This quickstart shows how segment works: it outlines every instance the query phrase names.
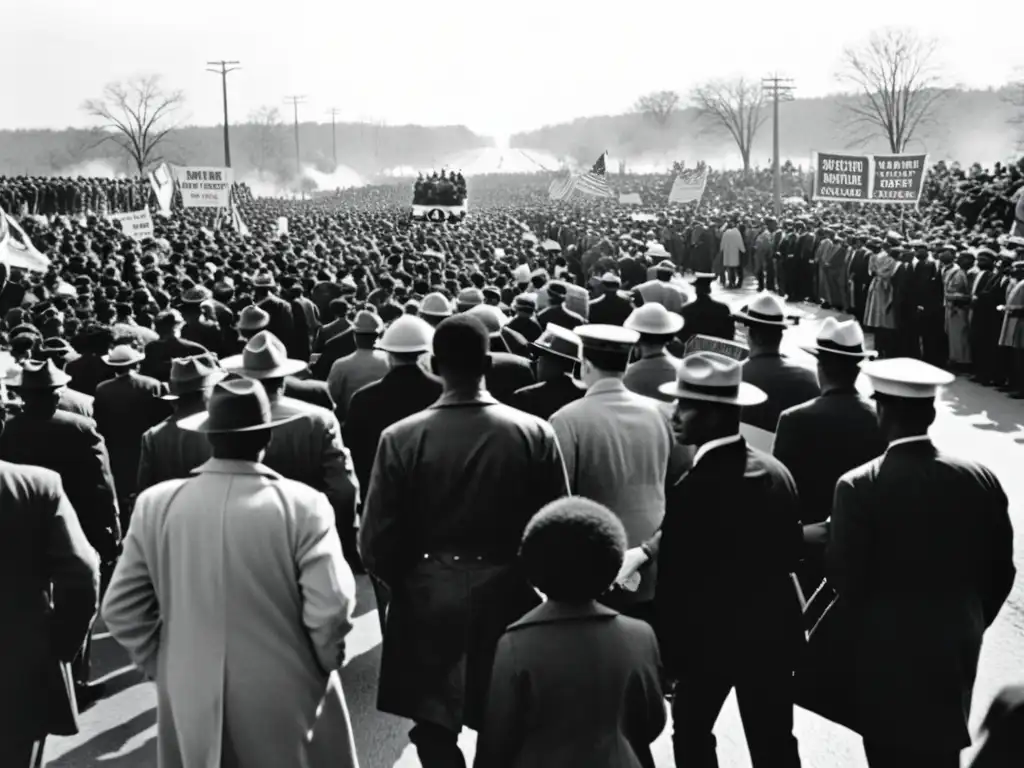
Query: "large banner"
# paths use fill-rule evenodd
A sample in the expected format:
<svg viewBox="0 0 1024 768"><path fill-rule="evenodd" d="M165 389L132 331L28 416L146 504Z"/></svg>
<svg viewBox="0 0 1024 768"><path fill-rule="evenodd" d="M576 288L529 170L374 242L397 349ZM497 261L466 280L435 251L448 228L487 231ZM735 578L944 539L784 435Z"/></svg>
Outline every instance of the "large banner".
<svg viewBox="0 0 1024 768"><path fill-rule="evenodd" d="M108 216L110 220L120 222L124 234L138 241L148 238L154 237L154 223L151 214L147 208L137 212L115 213Z"/></svg>
<svg viewBox="0 0 1024 768"><path fill-rule="evenodd" d="M907 204L917 204L921 195L927 160L927 154L909 155L858 155L819 152L814 154L812 165L814 172L814 186L812 199L816 201L849 202L884 204L900 203Z"/></svg>
<svg viewBox="0 0 1024 768"><path fill-rule="evenodd" d="M175 177L181 194L184 207L228 208L230 191L234 172L229 168L207 167L174 167Z"/></svg>

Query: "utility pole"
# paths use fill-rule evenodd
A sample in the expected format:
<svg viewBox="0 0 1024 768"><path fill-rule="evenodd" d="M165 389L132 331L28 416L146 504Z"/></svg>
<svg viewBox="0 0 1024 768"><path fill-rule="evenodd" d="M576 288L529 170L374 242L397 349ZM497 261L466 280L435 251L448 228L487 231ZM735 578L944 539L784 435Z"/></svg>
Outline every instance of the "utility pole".
<svg viewBox="0 0 1024 768"><path fill-rule="evenodd" d="M328 111L332 119L332 148L334 165L335 169L338 167L337 148L336 143L336 118L340 111L339 109L332 107Z"/></svg>
<svg viewBox="0 0 1024 768"><path fill-rule="evenodd" d="M305 96L299 95L295 95L286 97L285 101L291 102L293 107L294 121L294 131L296 158L296 179L300 189L301 198L304 199L304 192L301 185L302 175L301 171L300 148L299 133L298 110L298 105L305 102Z"/></svg>
<svg viewBox="0 0 1024 768"><path fill-rule="evenodd" d="M236 61L222 61L215 61L207 62L208 67L217 67L217 69L208 69L207 71L218 74L222 77L223 111L224 126L223 131L225 166L231 168L229 130L228 105L226 78L228 73L240 69L240 62Z"/></svg>
<svg viewBox="0 0 1024 768"><path fill-rule="evenodd" d="M771 96L773 103L773 167L774 189L774 209L776 217L781 216L782 209L781 198L781 176L779 138L779 101L793 101L792 92L794 88L791 78L780 78L777 73L773 75L762 79L762 88Z"/></svg>

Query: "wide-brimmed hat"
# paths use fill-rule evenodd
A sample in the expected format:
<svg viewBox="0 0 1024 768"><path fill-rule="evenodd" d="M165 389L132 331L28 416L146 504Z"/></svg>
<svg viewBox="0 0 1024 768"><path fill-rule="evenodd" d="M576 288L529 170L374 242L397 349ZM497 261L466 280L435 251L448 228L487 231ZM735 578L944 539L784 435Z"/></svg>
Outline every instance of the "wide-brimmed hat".
<svg viewBox="0 0 1024 768"><path fill-rule="evenodd" d="M176 358L171 361L169 384L170 393L160 397L164 400L176 400L182 395L201 391L227 376L227 372L218 367L217 362L209 353L182 358Z"/></svg>
<svg viewBox="0 0 1024 768"><path fill-rule="evenodd" d="M380 335L384 330L385 324L380 316L374 312L367 310L360 310L356 315L353 321L352 328L353 333L365 335Z"/></svg>
<svg viewBox="0 0 1024 768"><path fill-rule="evenodd" d="M714 273L695 272L689 279L689 283L696 284L702 282L713 282L718 276Z"/></svg>
<svg viewBox="0 0 1024 768"><path fill-rule="evenodd" d="M114 347L107 355L104 355L100 358L108 365L114 367L122 367L134 365L139 363L146 357L143 353L129 345L123 344Z"/></svg>
<svg viewBox="0 0 1024 768"><path fill-rule="evenodd" d="M869 379L874 393L909 399L934 399L940 387L946 386L955 380L955 375L937 367L913 358L887 358L889 359L865 361L860 363L861 370Z"/></svg>
<svg viewBox="0 0 1024 768"><path fill-rule="evenodd" d="M539 353L577 362L582 362L583 340L575 333L555 324L548 323L542 334L529 346Z"/></svg>
<svg viewBox="0 0 1024 768"><path fill-rule="evenodd" d="M780 298L768 292L763 292L754 298L751 302L735 312L733 316L736 320L749 324L756 324L775 327L788 327L794 324L794 320L786 315L785 306Z"/></svg>
<svg viewBox="0 0 1024 768"><path fill-rule="evenodd" d="M819 328L814 345L801 346L804 350L812 354L826 354L859 359L868 359L876 357L878 353L873 350L866 350L863 330L857 321L853 319L841 322L837 321L834 317L827 317Z"/></svg>
<svg viewBox="0 0 1024 768"><path fill-rule="evenodd" d="M79 357L78 353L74 349L65 339L58 337L52 337L44 340L38 348L38 354L44 359L50 359L68 362Z"/></svg>
<svg viewBox="0 0 1024 768"><path fill-rule="evenodd" d="M289 359L284 344L272 333L264 330L256 334L249 340L241 354L227 358L222 361L222 367L227 371L244 377L258 380L280 378L298 373L306 368L307 364L301 360Z"/></svg>
<svg viewBox="0 0 1024 768"><path fill-rule="evenodd" d="M604 285L613 286L617 287L621 285L621 279L617 274L610 272L605 272L600 278L600 282Z"/></svg>
<svg viewBox="0 0 1024 768"><path fill-rule="evenodd" d="M19 368L12 371L4 381L7 386L21 390L36 391L54 390L64 387L71 381L71 377L63 371L56 367L52 359L42 360L25 360Z"/></svg>
<svg viewBox="0 0 1024 768"><path fill-rule="evenodd" d="M376 343L376 348L386 352L402 354L420 353L430 351L434 333L434 329L430 324L418 317L406 314L393 321Z"/></svg>
<svg viewBox="0 0 1024 768"><path fill-rule="evenodd" d="M235 326L237 330L245 332L253 332L265 329L269 325L270 319L270 315L266 311L259 307L254 305L246 306L240 313L239 319Z"/></svg>
<svg viewBox="0 0 1024 768"><path fill-rule="evenodd" d="M182 303L188 305L199 305L212 299L212 292L204 286L195 286L188 289L182 293L181 298Z"/></svg>
<svg viewBox="0 0 1024 768"><path fill-rule="evenodd" d="M663 259L655 265L655 270L658 272L666 272L675 273L676 269L676 265L669 259Z"/></svg>
<svg viewBox="0 0 1024 768"><path fill-rule="evenodd" d="M269 399L261 382L247 379L233 379L219 382L214 388L205 411L184 418L176 422L179 428L186 431L213 434L252 432L270 429L301 417L300 411L274 416Z"/></svg>
<svg viewBox="0 0 1024 768"><path fill-rule="evenodd" d="M670 254L662 244L658 243L651 243L647 248L645 252L645 256L648 256L661 259L669 258Z"/></svg>
<svg viewBox="0 0 1024 768"><path fill-rule="evenodd" d="M677 333L683 326L684 320L678 313L669 312L661 303L651 302L633 310L623 324L623 327L643 334L666 336Z"/></svg>
<svg viewBox="0 0 1024 768"><path fill-rule="evenodd" d="M276 281L273 275L268 272L263 272L258 274L253 278L252 283L253 287L262 288L271 288L276 287Z"/></svg>
<svg viewBox="0 0 1024 768"><path fill-rule="evenodd" d="M695 352L681 361L676 380L658 386L662 394L679 399L704 401L743 407L755 406L767 401L767 395L758 387L742 381L742 366L738 361L720 354L711 352Z"/></svg>

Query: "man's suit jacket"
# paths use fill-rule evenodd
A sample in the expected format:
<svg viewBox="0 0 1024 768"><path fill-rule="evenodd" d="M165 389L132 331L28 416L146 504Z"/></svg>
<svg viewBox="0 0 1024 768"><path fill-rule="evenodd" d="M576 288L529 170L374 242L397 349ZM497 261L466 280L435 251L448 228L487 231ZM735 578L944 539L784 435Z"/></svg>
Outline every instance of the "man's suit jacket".
<svg viewBox="0 0 1024 768"><path fill-rule="evenodd" d="M315 379L303 379L293 376L287 376L284 382L284 392L285 396L330 410L335 407L326 383Z"/></svg>
<svg viewBox="0 0 1024 768"><path fill-rule="evenodd" d="M729 306L708 296L702 295L683 306L680 313L684 320L684 325L677 335L680 342L684 344L694 335L703 335L732 341L735 335L735 324Z"/></svg>
<svg viewBox="0 0 1024 768"><path fill-rule="evenodd" d="M574 764L594 768L654 768L650 746L666 725L666 708L662 693L660 656L654 632L646 622L619 615L616 611L594 602L581 606L548 601L510 625L498 644L488 695L487 713L477 746L475 766L479 768L563 768Z"/></svg>
<svg viewBox="0 0 1024 768"><path fill-rule="evenodd" d="M300 359L301 344L296 337L296 321L291 303L274 294L270 294L257 303L258 307L268 313L270 317L267 330L274 334L285 346L291 358ZM305 334L305 325L303 321L302 327Z"/></svg>
<svg viewBox="0 0 1024 768"><path fill-rule="evenodd" d="M168 382L170 377L171 361L176 358L182 358L206 353L210 351L198 343L177 337L170 337L165 339L159 339L146 345L144 352L146 356L140 367L140 373L163 382Z"/></svg>
<svg viewBox="0 0 1024 768"><path fill-rule="evenodd" d="M95 417L97 428L106 441L118 497L124 502L135 493L142 436L146 431L166 417L170 409L167 403L159 398L168 392L167 385L151 377L143 376L132 371L100 384L97 388L95 403Z"/></svg>
<svg viewBox="0 0 1024 768"><path fill-rule="evenodd" d="M59 392L60 400L58 404L58 409L85 417L90 419L94 418L94 397L82 393L82 392L66 387Z"/></svg>
<svg viewBox="0 0 1024 768"><path fill-rule="evenodd" d="M179 405L175 413L146 431L141 437L136 488L139 493L163 481L188 477L193 470L211 457L211 445L204 434L180 429L176 423L185 417L205 410L205 406L197 405L193 407L183 408Z"/></svg>
<svg viewBox="0 0 1024 768"><path fill-rule="evenodd" d="M562 375L553 379L526 386L514 392L508 405L544 419L549 419L552 415L563 407L582 398L586 392L586 387L578 380L568 375Z"/></svg>
<svg viewBox="0 0 1024 768"><path fill-rule="evenodd" d="M590 302L590 322L597 324L607 324L621 326L633 311L634 307L631 300L617 293L606 293Z"/></svg>
<svg viewBox="0 0 1024 768"><path fill-rule="evenodd" d="M403 365L392 369L380 380L364 386L352 396L348 416L342 430L345 444L351 453L360 487L365 489L369 487L370 476L381 433L388 427L406 417L423 410L436 402L441 395L443 387L440 381L426 373L417 365Z"/></svg>
<svg viewBox="0 0 1024 768"><path fill-rule="evenodd" d="M586 321L578 314L568 310L561 304L550 306L542 311L537 316L537 321L543 329L549 324L554 324L571 331Z"/></svg>
<svg viewBox="0 0 1024 768"><path fill-rule="evenodd" d="M533 342L543 334L543 329L535 317L518 314L508 322L507 327L523 336L527 342Z"/></svg>
<svg viewBox="0 0 1024 768"><path fill-rule="evenodd" d="M67 714L73 712L71 694L61 683L61 664L71 661L85 640L99 603L99 559L83 533L78 516L64 492L59 475L47 469L0 462L0 540L3 550L0 559L0 605L6 630L0 634L0 709L5 715L0 721L0 743L6 746L31 742L51 733L73 734L78 731Z"/></svg>
<svg viewBox="0 0 1024 768"><path fill-rule="evenodd" d="M743 381L762 389L769 397L764 404L742 409L742 422L771 433L775 431L780 414L785 410L820 396L820 389L815 372L803 366L784 354L751 356L743 365Z"/></svg>
<svg viewBox="0 0 1024 768"><path fill-rule="evenodd" d="M491 366L486 376L486 389L499 401L509 405L513 395L517 390L530 385L535 381L533 373L528 360L518 355L502 352L491 352Z"/></svg>
<svg viewBox="0 0 1024 768"><path fill-rule="evenodd" d="M72 378L70 386L77 391L89 396L94 396L98 384L113 377L115 372L103 361L99 355L89 353L68 362L64 371Z"/></svg>
<svg viewBox="0 0 1024 768"><path fill-rule="evenodd" d="M85 536L104 562L111 562L116 558L121 535L117 503L106 445L93 420L58 410L49 417L25 412L10 418L0 436L0 460L43 467L59 473L70 502L78 514Z"/></svg>
<svg viewBox="0 0 1024 768"><path fill-rule="evenodd" d="M354 352L356 348L354 334L351 327L325 342L322 353L311 368L311 377L321 381L327 380L334 362L341 359Z"/></svg>
<svg viewBox="0 0 1024 768"><path fill-rule="evenodd" d="M927 743L931 749L957 751L971 743L967 722L983 634L996 617L1014 581L1013 534L1005 492L992 472L977 463L943 454L926 437L890 446L883 455L843 475L837 484L825 559L828 580L848 606L849 622L844 635L856 638L849 660L859 730L865 740L911 748Z"/></svg>

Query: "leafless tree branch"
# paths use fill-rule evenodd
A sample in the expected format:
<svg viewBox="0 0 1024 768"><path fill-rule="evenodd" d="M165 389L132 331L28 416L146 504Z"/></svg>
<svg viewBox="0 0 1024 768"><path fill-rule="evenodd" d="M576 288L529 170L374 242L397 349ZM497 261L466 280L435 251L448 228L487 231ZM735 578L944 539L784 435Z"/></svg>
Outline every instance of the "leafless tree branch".
<svg viewBox="0 0 1024 768"><path fill-rule="evenodd" d="M676 91L664 90L647 94L638 98L634 106L635 111L662 129L667 128L678 110L680 102L680 96Z"/></svg>
<svg viewBox="0 0 1024 768"><path fill-rule="evenodd" d="M759 84L740 78L732 81L712 81L697 87L691 92L691 101L697 112L697 120L703 123L705 131L726 132L731 136L740 152L745 172L749 171L752 146L757 133L767 118L767 113L764 109L765 95Z"/></svg>

